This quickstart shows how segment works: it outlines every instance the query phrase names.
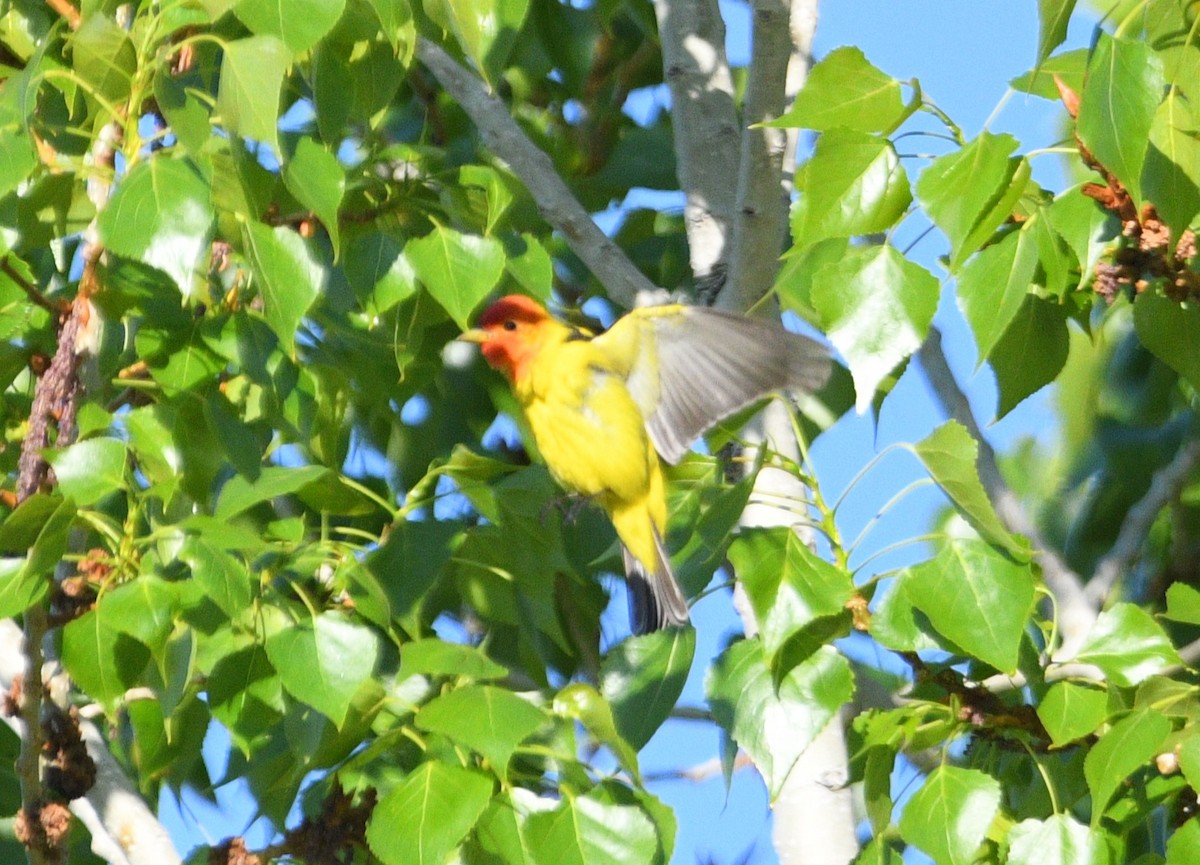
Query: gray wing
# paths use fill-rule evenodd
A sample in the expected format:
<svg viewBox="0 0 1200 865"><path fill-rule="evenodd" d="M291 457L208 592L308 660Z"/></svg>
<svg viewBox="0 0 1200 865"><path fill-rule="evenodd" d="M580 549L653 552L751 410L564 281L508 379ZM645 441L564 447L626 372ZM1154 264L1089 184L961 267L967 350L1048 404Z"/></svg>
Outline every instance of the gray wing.
<svg viewBox="0 0 1200 865"><path fill-rule="evenodd" d="M697 438L717 422L772 391L814 392L822 387L830 374L831 362L827 349L813 340L784 330L777 322L745 317L706 308L674 306L638 308L596 341L611 344L615 351L629 358L626 386L645 416L648 433L662 458L672 464L678 462Z"/></svg>

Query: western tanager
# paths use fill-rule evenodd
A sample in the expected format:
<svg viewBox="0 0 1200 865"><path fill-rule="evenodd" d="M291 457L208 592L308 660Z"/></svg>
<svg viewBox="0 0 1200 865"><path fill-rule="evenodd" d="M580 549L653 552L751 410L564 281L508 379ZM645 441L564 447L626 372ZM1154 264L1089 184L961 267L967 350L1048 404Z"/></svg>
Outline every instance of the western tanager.
<svg viewBox="0 0 1200 865"><path fill-rule="evenodd" d="M535 299L513 294L493 303L461 338L479 344L487 362L507 377L550 473L563 488L592 498L609 514L621 544L628 582L632 628L637 634L689 623L687 603L673 573L663 541L667 520L666 497L659 457L674 465L698 436L720 420L774 389L813 392L825 383L831 366L827 351L819 344L768 321L678 304L636 308L599 336L556 320Z"/></svg>

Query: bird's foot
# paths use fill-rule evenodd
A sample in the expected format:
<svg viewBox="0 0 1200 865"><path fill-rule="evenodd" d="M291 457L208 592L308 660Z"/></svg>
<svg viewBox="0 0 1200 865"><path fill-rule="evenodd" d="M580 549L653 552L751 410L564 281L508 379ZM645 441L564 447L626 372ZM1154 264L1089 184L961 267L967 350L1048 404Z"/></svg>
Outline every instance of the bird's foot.
<svg viewBox="0 0 1200 865"><path fill-rule="evenodd" d="M544 504L540 513L540 521L544 524L552 509L558 511L564 522L569 524L574 523L585 508L592 503L593 497L576 493L567 493L562 495L553 497Z"/></svg>

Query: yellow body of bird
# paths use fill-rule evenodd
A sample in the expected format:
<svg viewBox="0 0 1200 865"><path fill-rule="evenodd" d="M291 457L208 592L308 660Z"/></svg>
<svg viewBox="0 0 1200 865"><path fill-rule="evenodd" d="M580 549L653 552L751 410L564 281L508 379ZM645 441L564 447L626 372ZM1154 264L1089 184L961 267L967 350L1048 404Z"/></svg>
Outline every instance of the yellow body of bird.
<svg viewBox="0 0 1200 865"><path fill-rule="evenodd" d="M829 373L829 358L821 346L770 323L699 308L673 305L636 309L599 337L555 321L538 303L524 296L508 296L494 303L462 338L479 343L488 362L506 375L550 473L565 489L594 498L610 517L623 547L635 633L688 624L688 610L663 544L667 518L665 487L659 457L675 463L696 437L714 423L771 390L786 388L805 391L817 390Z"/></svg>

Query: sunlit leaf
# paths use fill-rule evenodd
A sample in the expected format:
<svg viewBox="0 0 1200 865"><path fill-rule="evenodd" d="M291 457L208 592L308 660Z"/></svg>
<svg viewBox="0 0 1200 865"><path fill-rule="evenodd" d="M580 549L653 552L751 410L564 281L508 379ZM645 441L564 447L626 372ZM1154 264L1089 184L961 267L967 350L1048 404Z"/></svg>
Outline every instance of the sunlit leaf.
<svg viewBox="0 0 1200 865"><path fill-rule="evenodd" d="M1102 834L1078 822L1068 814L1056 814L1044 820L1026 819L1012 828L1008 836L1010 847L1007 861L1012 865L1109 865L1108 847Z"/></svg>
<svg viewBox="0 0 1200 865"><path fill-rule="evenodd" d="M505 259L503 246L496 239L460 233L451 229L438 226L426 236L408 241L405 251L418 277L432 296L438 301L460 327L468 328L470 314L497 284L504 270Z"/></svg>
<svg viewBox="0 0 1200 865"><path fill-rule="evenodd" d="M1108 696L1103 690L1069 682L1058 682L1051 686L1037 707L1037 714L1049 734L1054 745L1061 747L1093 732L1108 716Z"/></svg>
<svg viewBox="0 0 1200 865"><path fill-rule="evenodd" d="M1149 137L1156 111L1162 99L1165 83L1161 60L1145 42L1111 36L1100 30L1089 63L1087 78L1081 97L1077 127L1081 141L1101 164L1117 177L1138 203L1142 201L1141 178Z"/></svg>
<svg viewBox="0 0 1200 865"><path fill-rule="evenodd" d="M897 365L911 355L923 342L937 306L939 282L928 271L905 258L890 245L850 249L840 261L824 265L813 276L812 301L827 335L849 364L857 395L856 409L861 413L871 404L878 386Z"/></svg>
<svg viewBox="0 0 1200 865"><path fill-rule="evenodd" d="M773 797L777 795L799 757L854 693L854 682L848 661L831 646L826 646L789 672L776 688L759 640L747 639L736 643L721 654L710 670L706 683L709 704L718 723L752 758Z"/></svg>
<svg viewBox="0 0 1200 865"><path fill-rule="evenodd" d="M187 160L156 156L139 162L118 185L111 200L97 218L101 238L108 250L156 267L171 276L185 297L194 292L193 282L198 272L206 263L201 257L208 252L214 216L210 198L210 187L196 166Z"/></svg>
<svg viewBox="0 0 1200 865"><path fill-rule="evenodd" d="M282 41L293 54L300 54L308 50L333 28L344 8L345 0L290 0L286 4L276 0L241 0L234 7L233 12L256 34L273 36Z"/></svg>
<svg viewBox="0 0 1200 865"><path fill-rule="evenodd" d="M547 714L526 700L503 688L483 685L469 685L446 692L420 708L414 720L419 728L438 733L485 756L495 772L502 777L506 775L509 759L520 743L549 720Z"/></svg>
<svg viewBox="0 0 1200 865"><path fill-rule="evenodd" d="M925 852L939 865L971 865L1001 805L1001 786L994 778L980 771L948 765L938 765L906 805L899 824L900 833L904 840Z"/></svg>
<svg viewBox="0 0 1200 865"><path fill-rule="evenodd" d="M802 89L785 115L767 126L799 127L822 131L840 128L864 132L889 132L905 115L899 82L883 73L869 62L859 47L843 46L833 50L813 66Z"/></svg>
<svg viewBox="0 0 1200 865"><path fill-rule="evenodd" d="M423 763L399 784L381 797L371 816L366 835L371 851L387 865L443 865L450 853L463 839L486 808L492 793L492 781L479 772L431 760Z"/></svg>
<svg viewBox="0 0 1200 865"><path fill-rule="evenodd" d="M666 629L626 639L609 651L601 667L600 680L601 693L610 704L618 732L636 750L641 749L667 718L676 705L690 670L695 648L695 630L690 628L680 629Z"/></svg>
<svg viewBox="0 0 1200 865"><path fill-rule="evenodd" d="M338 213L345 187L345 173L338 159L310 137L302 137L297 144L294 153L285 165L283 175L285 183L300 203L314 212L328 233L336 256L339 246L340 238Z"/></svg>
<svg viewBox="0 0 1200 865"><path fill-rule="evenodd" d="M1113 796L1131 774L1152 759L1171 729L1171 722L1162 714L1151 709L1145 709L1128 716L1110 728L1091 749L1084 762L1084 772L1092 797L1092 825L1097 826Z"/></svg>
<svg viewBox="0 0 1200 865"><path fill-rule="evenodd" d="M324 278L320 267L302 238L296 232L284 227L270 228L260 223L248 222L244 226L244 238L248 257L264 300L264 314L283 345L291 347L294 343L298 326L322 287Z"/></svg>
<svg viewBox="0 0 1200 865"><path fill-rule="evenodd" d="M272 35L249 37L226 43L224 49L217 102L217 112L223 125L231 132L243 138L261 142L278 154L278 135L279 99L284 77L291 62L291 55L283 42Z"/></svg>
<svg viewBox="0 0 1200 865"><path fill-rule="evenodd" d="M1110 680L1121 686L1133 686L1168 667L1181 662L1168 636L1150 614L1133 604L1119 603L1100 613L1074 660L1094 664L1102 669Z"/></svg>

